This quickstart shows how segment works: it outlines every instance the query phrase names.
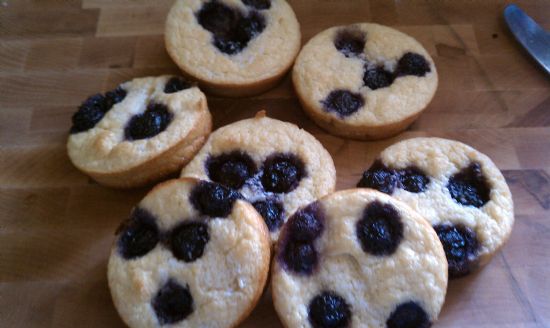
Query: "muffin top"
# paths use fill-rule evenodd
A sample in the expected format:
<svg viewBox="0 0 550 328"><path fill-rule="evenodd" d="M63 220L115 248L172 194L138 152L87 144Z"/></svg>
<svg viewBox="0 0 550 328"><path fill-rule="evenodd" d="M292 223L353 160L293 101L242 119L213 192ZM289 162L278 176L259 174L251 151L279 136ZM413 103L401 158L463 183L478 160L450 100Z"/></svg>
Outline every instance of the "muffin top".
<svg viewBox="0 0 550 328"><path fill-rule="evenodd" d="M275 307L286 327L427 327L437 318L445 298L447 283L447 265L444 251L435 232L428 222L406 205L382 193L368 189L351 189L333 193L295 212L284 226L279 239L272 266L272 290Z"/></svg>
<svg viewBox="0 0 550 328"><path fill-rule="evenodd" d="M438 78L433 60L424 48L413 38L392 28L376 24L363 23L346 26L332 27L314 36L302 49L293 68L293 82L300 99L307 109L322 117L325 121L342 120L352 127L380 126L398 122L418 114L431 100L437 88Z"/></svg>
<svg viewBox="0 0 550 328"><path fill-rule="evenodd" d="M291 7L283 0L177 0L170 11L166 23L165 39L168 53L183 71L200 80L226 85L250 84L272 77L289 68L299 50L301 37L299 24Z"/></svg>
<svg viewBox="0 0 550 328"><path fill-rule="evenodd" d="M158 327L168 325L172 327L233 327L248 315L261 295L268 273L270 254L269 236L263 220L250 204L240 200L237 193L215 183L190 179L175 179L157 185L134 209L129 219L119 227L108 265L108 279L113 301L123 320L131 327Z"/></svg>
<svg viewBox="0 0 550 328"><path fill-rule="evenodd" d="M280 228L290 214L299 207L333 191L335 187L336 174L333 161L330 155L320 142L307 132L290 123L284 122L266 117L264 112L259 112L255 118L239 121L220 128L210 135L209 139L199 153L182 171L181 176L188 176L220 183L240 192L246 200L252 203L265 219L273 241L277 240Z"/></svg>
<svg viewBox="0 0 550 328"><path fill-rule="evenodd" d="M449 266L452 277L466 274L477 265L486 263L490 256L500 248L508 238L511 232L514 220L513 203L509 188L502 174L490 158L469 146L457 141L438 138L413 138L396 143L383 151L370 169L365 172L358 186L374 188L387 193L406 203L425 218L435 227L443 241L450 261ZM452 248L453 240L461 241L464 246L457 249Z"/></svg>
<svg viewBox="0 0 550 328"><path fill-rule="evenodd" d="M85 101L73 117L73 124L67 145L69 157L78 168L87 172L106 173L122 171L135 167L161 154L184 140L202 118L209 114L205 95L197 87L179 77L162 76L154 77L137 78L121 84L113 91L92 96Z"/></svg>

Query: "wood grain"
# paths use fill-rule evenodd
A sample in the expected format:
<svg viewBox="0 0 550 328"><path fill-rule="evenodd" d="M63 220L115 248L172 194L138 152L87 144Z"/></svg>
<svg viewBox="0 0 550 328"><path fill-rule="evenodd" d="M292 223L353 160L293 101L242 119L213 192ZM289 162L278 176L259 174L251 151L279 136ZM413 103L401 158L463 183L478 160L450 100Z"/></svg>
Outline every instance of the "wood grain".
<svg viewBox="0 0 550 328"><path fill-rule="evenodd" d="M80 102L91 94L109 89L126 80L139 76L179 72L164 50L162 34L165 16L173 1L123 0L5 0L0 3L0 229L0 327L123 327L111 302L106 280L106 263L115 228L148 188L121 192L99 186L76 170L67 159L65 144L71 116ZM252 98L238 99L208 98L216 127L250 116L264 108L270 116L298 124L316 136L334 157L338 173L338 189L352 187L380 151L397 140L417 136L440 136L463 141L489 155L503 171L512 189L516 208L516 224L509 242L485 269L471 276L451 282L438 327L550 327L550 95L550 80L514 41L501 16L506 1L474 1L292 0L292 5L301 24L304 42L326 27L354 22L371 21L393 26L417 38L434 57L440 76L440 87L431 105L409 130L392 139L375 142L357 142L328 135L306 118L296 99L288 76L272 90ZM242 327L281 327L266 292L260 304ZM515 1L545 27L550 28L550 1Z"/></svg>

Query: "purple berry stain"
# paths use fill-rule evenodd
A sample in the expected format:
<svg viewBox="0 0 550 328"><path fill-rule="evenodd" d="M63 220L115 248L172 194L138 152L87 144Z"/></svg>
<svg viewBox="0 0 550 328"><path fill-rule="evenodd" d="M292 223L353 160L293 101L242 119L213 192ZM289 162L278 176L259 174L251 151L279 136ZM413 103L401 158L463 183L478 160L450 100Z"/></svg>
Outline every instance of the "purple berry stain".
<svg viewBox="0 0 550 328"><path fill-rule="evenodd" d="M314 246L314 242L322 234L324 227L324 216L318 203L315 202L297 211L294 215L290 217L281 236L279 260L284 268L289 271L298 274L309 275L316 269L318 262L318 254Z"/></svg>

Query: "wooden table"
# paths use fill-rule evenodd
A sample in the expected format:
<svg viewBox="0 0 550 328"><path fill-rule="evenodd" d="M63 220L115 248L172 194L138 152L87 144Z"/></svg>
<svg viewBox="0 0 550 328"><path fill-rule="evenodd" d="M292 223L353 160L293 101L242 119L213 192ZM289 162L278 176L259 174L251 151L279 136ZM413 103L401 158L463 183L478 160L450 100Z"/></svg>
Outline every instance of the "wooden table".
<svg viewBox="0 0 550 328"><path fill-rule="evenodd" d="M121 191L101 187L76 170L67 159L65 145L71 115L88 95L109 89L132 77L179 72L166 54L163 45L163 21L172 1L111 0L2 0L0 7L0 327L123 327L111 302L106 280L106 263L115 228L148 189ZM485 269L469 277L451 282L438 327L550 327L550 80L514 41L501 18L504 1L410 1L356 0L336 1L293 0L292 5L302 26L303 40L332 25L371 21L393 26L417 38L434 57L440 76L439 90L429 108L409 130L393 139L376 142L360 142L336 138L322 131L306 118L295 97L288 77L275 89L253 98L239 99L208 98L216 127L251 116L259 109L266 109L270 116L295 123L313 133L333 155L338 172L338 189L353 187L361 173L382 149L398 140L415 136L441 136L466 142L490 156L503 171L511 187L516 207L516 222L510 241ZM281 327L267 295L242 327ZM546 28L550 28L550 1L522 1L520 5Z"/></svg>

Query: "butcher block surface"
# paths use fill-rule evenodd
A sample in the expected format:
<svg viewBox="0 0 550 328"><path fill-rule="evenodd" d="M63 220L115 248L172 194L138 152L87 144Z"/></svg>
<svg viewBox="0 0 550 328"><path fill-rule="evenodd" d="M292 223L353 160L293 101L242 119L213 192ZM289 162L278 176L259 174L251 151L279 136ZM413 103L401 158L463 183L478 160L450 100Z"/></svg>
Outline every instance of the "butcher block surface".
<svg viewBox="0 0 550 328"><path fill-rule="evenodd" d="M68 159L65 146L72 113L88 95L114 88L119 83L136 77L179 72L164 50L163 37L164 20L172 0L1 0L0 5L0 327L123 327L110 298L106 277L106 264L116 228L150 187L121 191L100 186L75 169ZM417 136L437 136L462 141L489 155L503 172L513 193L516 221L510 240L486 268L470 276L450 282L447 299L436 327L550 327L550 79L515 41L502 20L504 1L474 1L292 0L291 4L301 25L304 42L320 31L331 26L366 21L390 25L418 39L434 58L440 77L439 88L431 104L409 130L392 139L373 142L359 142L331 136L316 126L304 114L293 92L289 75L276 88L255 97L239 99L207 98L217 127L251 116L263 108L269 116L294 123L315 135L333 156L337 168L338 190L353 187L380 151L396 141ZM270 293L266 292L258 306L241 327L281 327L270 300ZM522 1L517 3L546 29L550 29L550 1Z"/></svg>

